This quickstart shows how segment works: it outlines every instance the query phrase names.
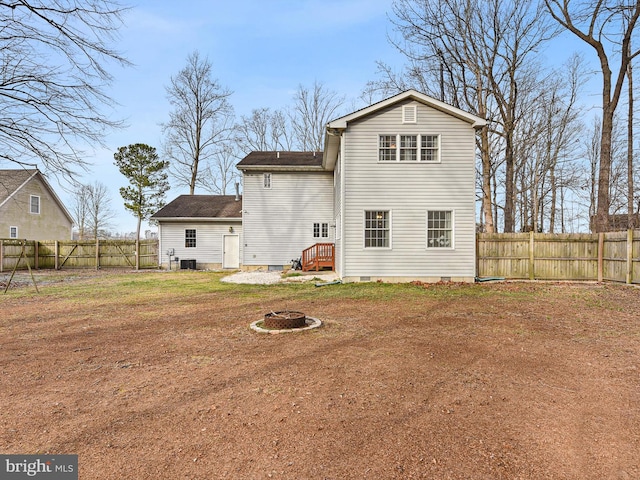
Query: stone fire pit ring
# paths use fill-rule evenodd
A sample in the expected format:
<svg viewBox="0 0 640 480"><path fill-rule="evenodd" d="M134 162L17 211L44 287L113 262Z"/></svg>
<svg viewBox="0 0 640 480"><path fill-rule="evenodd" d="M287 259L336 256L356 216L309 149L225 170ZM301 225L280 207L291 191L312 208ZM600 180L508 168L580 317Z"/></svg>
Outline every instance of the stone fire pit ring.
<svg viewBox="0 0 640 480"><path fill-rule="evenodd" d="M262 333L275 334L304 331L317 328L323 323L318 319L306 316L304 313L295 311L277 311L265 314L263 319L257 320L250 325L250 328L257 332Z"/></svg>

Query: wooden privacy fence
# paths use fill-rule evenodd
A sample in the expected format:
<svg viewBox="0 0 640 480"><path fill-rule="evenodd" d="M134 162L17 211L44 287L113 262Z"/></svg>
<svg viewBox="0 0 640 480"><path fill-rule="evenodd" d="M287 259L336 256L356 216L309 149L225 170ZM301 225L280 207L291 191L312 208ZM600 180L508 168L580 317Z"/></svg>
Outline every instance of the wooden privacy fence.
<svg viewBox="0 0 640 480"><path fill-rule="evenodd" d="M18 269L26 269L28 260L30 268L41 269L86 268L106 268L110 267L129 268L136 268L136 240L102 240L80 241L36 241L9 239L0 239L0 272L12 271L19 262ZM139 245L139 268L158 268L158 240L140 240ZM23 244L25 253L22 260L20 260Z"/></svg>
<svg viewBox="0 0 640 480"><path fill-rule="evenodd" d="M477 235L477 277L502 277L511 279L570 280L592 280L601 282L605 280L630 283L640 283L640 230L595 234L543 234L539 233L495 234L482 233Z"/></svg>

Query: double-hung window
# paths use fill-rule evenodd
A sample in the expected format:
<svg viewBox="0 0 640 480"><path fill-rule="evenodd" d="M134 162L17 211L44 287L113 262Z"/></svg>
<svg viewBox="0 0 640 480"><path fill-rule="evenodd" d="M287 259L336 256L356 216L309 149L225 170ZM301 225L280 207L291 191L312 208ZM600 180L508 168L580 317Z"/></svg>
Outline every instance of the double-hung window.
<svg viewBox="0 0 640 480"><path fill-rule="evenodd" d="M39 196L31 195L30 198L30 213L33 214L40 214L40 198Z"/></svg>
<svg viewBox="0 0 640 480"><path fill-rule="evenodd" d="M314 223L313 226L313 237L316 238L328 238L328 223Z"/></svg>
<svg viewBox="0 0 640 480"><path fill-rule="evenodd" d="M379 135L379 161L396 161L397 147L397 135Z"/></svg>
<svg viewBox="0 0 640 480"><path fill-rule="evenodd" d="M417 161L417 135L400 135L400 161Z"/></svg>
<svg viewBox="0 0 640 480"><path fill-rule="evenodd" d="M421 135L421 139L420 160L423 161L435 162L439 161L439 135Z"/></svg>
<svg viewBox="0 0 640 480"><path fill-rule="evenodd" d="M440 162L440 136L432 134L413 134L409 135L399 134L391 135L387 134L379 135L379 153L378 160L381 162L393 162L397 161L406 162Z"/></svg>
<svg viewBox="0 0 640 480"><path fill-rule="evenodd" d="M263 176L263 188L267 189L271 189L271 173L264 173Z"/></svg>
<svg viewBox="0 0 640 480"><path fill-rule="evenodd" d="M16 226L10 226L9 229L9 238L17 238L18 236L18 227Z"/></svg>
<svg viewBox="0 0 640 480"><path fill-rule="evenodd" d="M185 248L195 248L196 246L196 229L185 229Z"/></svg>
<svg viewBox="0 0 640 480"><path fill-rule="evenodd" d="M383 210L376 210L374 211L365 211L364 238L364 248L390 248L390 212Z"/></svg>
<svg viewBox="0 0 640 480"><path fill-rule="evenodd" d="M427 211L427 248L453 248L453 212L449 210L437 211Z"/></svg>

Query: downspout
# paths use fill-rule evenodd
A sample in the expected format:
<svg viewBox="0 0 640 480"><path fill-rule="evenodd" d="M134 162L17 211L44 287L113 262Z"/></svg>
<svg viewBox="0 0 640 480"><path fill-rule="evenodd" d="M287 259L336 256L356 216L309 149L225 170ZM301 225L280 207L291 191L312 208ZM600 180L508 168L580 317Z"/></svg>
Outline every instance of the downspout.
<svg viewBox="0 0 640 480"><path fill-rule="evenodd" d="M340 188L341 203L340 206L340 251L339 261L340 267L339 274L341 278L345 278L345 264L344 260L345 254L345 231L344 227L345 209L346 198L345 195L346 173L346 164L344 156L345 148L345 136L343 131L340 137L340 149L338 153L340 164L341 175Z"/></svg>

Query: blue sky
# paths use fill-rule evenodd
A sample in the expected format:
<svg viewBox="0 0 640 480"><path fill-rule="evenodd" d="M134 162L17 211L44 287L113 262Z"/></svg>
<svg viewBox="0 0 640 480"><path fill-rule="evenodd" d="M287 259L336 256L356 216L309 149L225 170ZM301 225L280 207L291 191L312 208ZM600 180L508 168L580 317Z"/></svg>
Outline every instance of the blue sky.
<svg viewBox="0 0 640 480"><path fill-rule="evenodd" d="M185 66L187 55L196 50L212 62L215 79L234 92L230 99L237 116L249 115L252 109L261 107L282 108L291 103L292 97L299 85L310 86L317 81L346 98L347 109L355 102L367 82L376 78L376 60L401 68L404 59L388 42L388 35L394 35L389 17L393 0L188 0L184 1L140 0L128 12L116 46L134 65L129 68L113 67L114 81L108 92L119 105L114 110L113 115L126 121L128 127L111 133L105 140L106 148L88 152L87 160L92 164L91 171L81 179L84 184L99 180L110 189L112 209L117 213L110 230L117 232L135 232L136 219L124 209L118 189L127 182L113 164L113 154L119 147L134 143L147 143L161 151L161 123L167 121L170 108L166 98L165 85ZM566 36L561 41L563 48L552 50L567 57L579 42ZM187 191L174 188L167 193L168 201ZM72 202L69 194L60 188L59 196L70 207Z"/></svg>
<svg viewBox="0 0 640 480"><path fill-rule="evenodd" d="M291 103L292 96L299 85L311 86L316 80L350 100L358 97L367 81L375 78L376 60L391 61L399 56L387 41L387 32L392 30L387 16L393 0L262 0L208 1L204 0L172 1L142 0L133 4L127 15L116 46L134 65L128 68L115 67L111 69L115 81L108 91L118 104L112 115L126 120L127 128L111 133L105 140L107 148L88 153L87 160L92 163L91 171L82 178L83 184L97 180L108 186L112 197L111 206L117 213L112 230L119 232L135 231L136 219L124 210L118 189L127 183L113 164L113 154L119 147L134 143L147 143L161 150L161 122L167 121L170 108L166 98L165 85L185 66L187 55L196 50L212 62L215 79L234 92L230 99L237 116L250 114L252 109L262 107L281 108ZM58 194L69 207L72 203L68 193L61 189ZM168 200L187 192L172 188L168 193Z"/></svg>

